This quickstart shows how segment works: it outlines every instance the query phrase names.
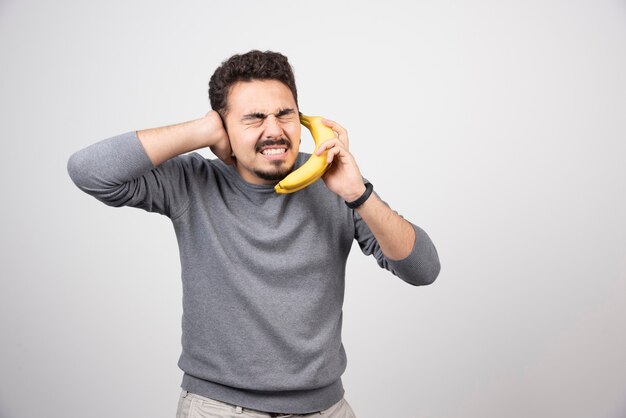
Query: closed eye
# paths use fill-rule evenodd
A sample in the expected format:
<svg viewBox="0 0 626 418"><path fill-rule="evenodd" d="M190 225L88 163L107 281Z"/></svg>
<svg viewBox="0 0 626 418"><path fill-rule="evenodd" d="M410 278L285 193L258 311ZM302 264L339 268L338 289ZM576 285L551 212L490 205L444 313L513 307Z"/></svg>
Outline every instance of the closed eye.
<svg viewBox="0 0 626 418"><path fill-rule="evenodd" d="M253 113L246 114L242 117L242 121L247 125L260 125L270 114L265 114L261 112L251 112ZM296 115L295 109L290 108L280 109L278 112L274 113L275 117L281 121L289 121L293 119Z"/></svg>
<svg viewBox="0 0 626 418"><path fill-rule="evenodd" d="M260 124L264 121L263 120L268 116L264 114L259 112L254 112L256 113L252 113L244 115L242 119L243 122L248 125Z"/></svg>
<svg viewBox="0 0 626 418"><path fill-rule="evenodd" d="M294 109L289 108L287 109L283 109L276 113L275 116L278 118L284 118L289 116L293 116L295 113Z"/></svg>

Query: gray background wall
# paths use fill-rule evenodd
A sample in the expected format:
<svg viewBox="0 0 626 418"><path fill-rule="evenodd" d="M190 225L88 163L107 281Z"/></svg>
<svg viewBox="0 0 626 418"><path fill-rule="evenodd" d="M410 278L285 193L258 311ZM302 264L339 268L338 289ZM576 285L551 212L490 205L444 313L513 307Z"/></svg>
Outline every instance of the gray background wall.
<svg viewBox="0 0 626 418"><path fill-rule="evenodd" d="M209 109L206 91L209 75L227 56L254 48L278 50L289 56L296 71L302 111L335 119L349 129L352 149L363 172L393 208L428 231L439 248L444 271L434 286L414 289L380 269L355 248L349 262L343 339L350 359L344 378L348 398L360 418L626 417L626 196L626 116L626 3L615 0L309 2L113 1L102 2L1 0L0 7L1 244L0 283L0 418L173 417L178 399L181 301L178 256L173 230L166 218L136 210L108 208L76 189L66 175L66 159L74 151L100 139L126 131L170 124L199 117Z"/></svg>

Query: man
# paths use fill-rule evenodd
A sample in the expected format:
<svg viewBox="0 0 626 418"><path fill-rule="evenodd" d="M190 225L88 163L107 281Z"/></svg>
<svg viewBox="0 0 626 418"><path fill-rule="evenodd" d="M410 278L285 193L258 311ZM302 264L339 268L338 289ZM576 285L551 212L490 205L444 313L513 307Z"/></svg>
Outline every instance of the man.
<svg viewBox="0 0 626 418"><path fill-rule="evenodd" d="M355 238L365 254L374 256L379 264L412 285L424 285L434 281L440 270L436 249L424 231L400 217L367 188L353 156L349 152L347 131L335 122L325 121L337 134L314 152L326 152L331 166L322 179L293 194L275 194L274 185L309 157L299 153L301 128L295 81L288 59L279 53L253 51L227 59L214 73L208 86L212 110L201 118L176 125L127 133L101 141L71 156L67 169L77 186L110 206L133 206L170 217L178 239L182 271L183 294L182 353L178 364L184 373L177 417L193 417L193 411L205 410L205 415L225 417L304 415L322 413L329 417L354 417L345 399L340 377L346 368L346 357L341 341L342 310L346 259ZM182 154L208 146L219 159L206 159L196 153ZM347 204L357 201L358 207L351 209Z"/></svg>

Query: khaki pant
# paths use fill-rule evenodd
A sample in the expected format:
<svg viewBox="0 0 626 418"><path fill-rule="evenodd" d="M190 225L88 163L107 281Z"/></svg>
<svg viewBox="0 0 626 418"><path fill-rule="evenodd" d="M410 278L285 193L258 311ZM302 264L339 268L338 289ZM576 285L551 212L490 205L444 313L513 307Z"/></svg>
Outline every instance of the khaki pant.
<svg viewBox="0 0 626 418"><path fill-rule="evenodd" d="M246 409L238 406L232 405L190 393L186 391L182 391L178 405L176 418L267 418L271 416L267 413ZM337 403L324 411L311 414L297 415L284 414L279 416L284 418L293 417L338 418L356 418L350 406L344 398Z"/></svg>

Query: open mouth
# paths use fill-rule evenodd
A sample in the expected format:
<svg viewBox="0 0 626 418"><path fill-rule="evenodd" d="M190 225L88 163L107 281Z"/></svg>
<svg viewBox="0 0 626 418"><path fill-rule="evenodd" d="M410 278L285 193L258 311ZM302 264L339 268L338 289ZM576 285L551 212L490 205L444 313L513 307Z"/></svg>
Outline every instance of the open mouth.
<svg viewBox="0 0 626 418"><path fill-rule="evenodd" d="M280 155L286 153L287 149L285 148L266 148L261 151L262 154L268 156L273 156Z"/></svg>
<svg viewBox="0 0 626 418"><path fill-rule="evenodd" d="M271 159L280 158L284 157L290 147L290 143L284 139L280 139L278 140L274 140L264 141L257 146L257 152L261 153L264 156Z"/></svg>

